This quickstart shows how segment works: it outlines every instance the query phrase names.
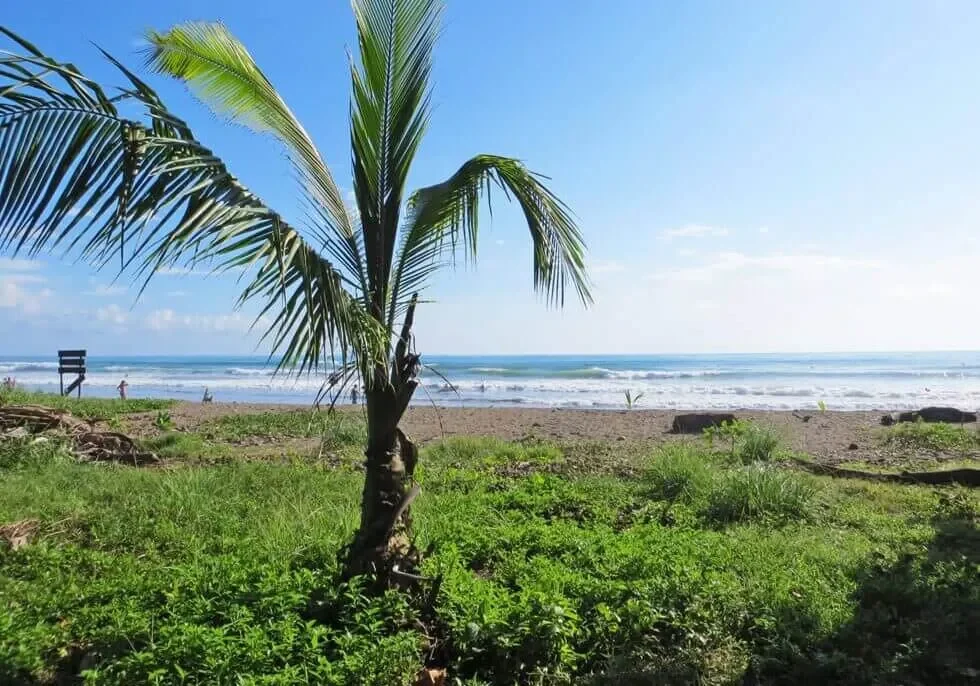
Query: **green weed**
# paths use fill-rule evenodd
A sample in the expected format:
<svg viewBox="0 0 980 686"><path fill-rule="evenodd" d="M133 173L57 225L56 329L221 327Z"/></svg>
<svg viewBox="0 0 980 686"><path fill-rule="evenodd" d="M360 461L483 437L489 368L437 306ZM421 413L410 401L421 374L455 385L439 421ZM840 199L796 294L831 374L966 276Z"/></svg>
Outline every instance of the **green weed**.
<svg viewBox="0 0 980 686"><path fill-rule="evenodd" d="M78 398L64 397L48 393L26 391L21 389L0 391L0 406L25 404L36 405L70 411L73 415L86 419L97 421L107 421L119 415L167 409L172 407L177 403L173 400L153 399L130 399L126 400L101 398Z"/></svg>
<svg viewBox="0 0 980 686"><path fill-rule="evenodd" d="M908 451L921 450L956 452L980 449L980 435L975 431L956 425L945 423L929 423L918 421L916 422L902 423L884 431L881 436L881 442L886 446Z"/></svg>
<svg viewBox="0 0 980 686"><path fill-rule="evenodd" d="M364 422L358 417L347 413L312 410L295 410L291 411L230 415L208 422L199 431L209 439L235 442L254 437L273 439L282 438L321 438L327 445L335 447L354 445L363 446L366 436Z"/></svg>

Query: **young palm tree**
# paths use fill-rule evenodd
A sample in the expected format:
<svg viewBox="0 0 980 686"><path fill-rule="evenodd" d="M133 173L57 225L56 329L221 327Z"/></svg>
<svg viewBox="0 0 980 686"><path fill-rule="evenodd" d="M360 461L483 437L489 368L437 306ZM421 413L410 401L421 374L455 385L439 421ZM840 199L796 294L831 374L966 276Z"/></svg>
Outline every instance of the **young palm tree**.
<svg viewBox="0 0 980 686"><path fill-rule="evenodd" d="M359 529L348 551L348 571L388 570L413 553L409 537L409 505L419 490L411 484L418 451L398 426L419 382L420 357L414 349L412 331L418 295L430 276L459 250L476 251L479 205L495 186L519 203L532 237L534 286L553 304L563 305L566 285L587 305L590 301L581 235L566 207L519 160L491 155L474 156L443 182L409 193L404 186L429 120L431 58L442 8L437 0L353 0L360 59L351 65L350 138L356 207L350 208L309 135L240 42L220 23L189 23L149 34L148 65L155 71L181 80L218 114L278 139L288 152L310 210L300 225L291 225L240 184L143 81L110 57L129 83L112 97L70 64L57 62L11 32L0 28L19 50L0 54L0 253L64 250L100 266L116 263L144 282L164 266L206 264L216 271L243 270L247 277L239 302L259 299L267 338L283 372L331 374L326 386L339 394L348 382L365 383L367 411L366 471Z"/></svg>

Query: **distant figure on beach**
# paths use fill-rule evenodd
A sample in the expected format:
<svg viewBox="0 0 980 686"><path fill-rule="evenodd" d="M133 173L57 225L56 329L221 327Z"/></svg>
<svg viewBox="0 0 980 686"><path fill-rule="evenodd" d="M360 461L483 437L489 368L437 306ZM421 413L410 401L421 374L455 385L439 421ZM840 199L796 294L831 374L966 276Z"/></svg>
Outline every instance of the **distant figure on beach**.
<svg viewBox="0 0 980 686"><path fill-rule="evenodd" d="M128 385L127 381L123 378L117 387L117 389L119 392L120 399L125 400L127 399L127 393Z"/></svg>
<svg viewBox="0 0 980 686"><path fill-rule="evenodd" d="M202 399L202 403L209 404L213 402L213 396L210 392L208 387L206 387Z"/></svg>
<svg viewBox="0 0 980 686"><path fill-rule="evenodd" d="M4 378L2 386L4 390L14 390L16 387L16 380L12 377L9 376Z"/></svg>
<svg viewBox="0 0 980 686"><path fill-rule="evenodd" d="M358 387L355 383L351 390L351 405L358 405Z"/></svg>

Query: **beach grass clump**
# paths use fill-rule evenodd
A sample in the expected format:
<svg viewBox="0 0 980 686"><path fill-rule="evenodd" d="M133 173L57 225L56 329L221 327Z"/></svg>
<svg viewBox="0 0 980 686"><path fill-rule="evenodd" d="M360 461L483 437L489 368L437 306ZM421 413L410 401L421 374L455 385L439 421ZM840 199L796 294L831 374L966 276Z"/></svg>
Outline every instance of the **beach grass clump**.
<svg viewBox="0 0 980 686"><path fill-rule="evenodd" d="M131 399L123 400L116 398L82 398L66 397L49 393L27 391L22 389L9 389L0 391L0 405L35 405L68 411L74 416L93 421L108 421L121 415L154 411L167 410L175 405L176 401L165 399Z"/></svg>
<svg viewBox="0 0 980 686"><path fill-rule="evenodd" d="M771 427L761 426L751 421L738 419L733 421L727 421L718 426L710 427L704 430L704 436L710 448L714 448L716 444L725 449L730 460L746 465L758 462L769 462L778 456L781 440L777 432Z"/></svg>
<svg viewBox="0 0 980 686"><path fill-rule="evenodd" d="M708 456L689 444L665 445L656 452L644 477L650 488L650 495L657 499L673 502L678 500L691 502L701 497L710 490L714 477L714 469Z"/></svg>
<svg viewBox="0 0 980 686"><path fill-rule="evenodd" d="M817 489L813 480L809 477L765 466L758 465L730 471L717 478L710 496L705 514L708 520L722 524L760 520L774 521L783 523L804 520L812 515L811 508Z"/></svg>
<svg viewBox="0 0 980 686"><path fill-rule="evenodd" d="M741 435L737 448L737 456L744 465L756 463L772 461L777 455L780 447L780 438L773 428L750 423L745 432Z"/></svg>
<svg viewBox="0 0 980 686"><path fill-rule="evenodd" d="M926 450L940 452L961 452L980 449L980 434L975 430L948 423L929 423L921 421L902 423L883 431L880 437L881 442L886 446L905 451Z"/></svg>

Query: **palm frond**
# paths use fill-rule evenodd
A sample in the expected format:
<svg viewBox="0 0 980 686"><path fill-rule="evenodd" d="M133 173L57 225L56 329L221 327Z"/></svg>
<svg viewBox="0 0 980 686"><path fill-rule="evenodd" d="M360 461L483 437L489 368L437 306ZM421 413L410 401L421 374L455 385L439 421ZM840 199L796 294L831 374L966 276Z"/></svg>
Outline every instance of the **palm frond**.
<svg viewBox="0 0 980 686"><path fill-rule="evenodd" d="M309 193L313 208L311 225L323 247L356 281L365 282L361 244L339 188L311 138L241 42L221 23L191 22L175 26L163 33L149 32L147 37L151 45L147 52L147 62L151 69L179 79L216 112L257 131L273 135L285 146Z"/></svg>
<svg viewBox="0 0 980 686"><path fill-rule="evenodd" d="M340 356L345 364L352 349L359 360L375 354L363 341L376 341L380 325L371 323L363 305L344 290L344 276L257 197L238 182L212 152L195 140L187 124L168 111L153 90L112 59L129 80L129 87L113 99L70 65L55 62L9 31L0 30L28 54L0 52L0 252L35 254L59 249L104 266L113 256L124 255L123 264L146 282L161 268L178 264L210 264L215 271L242 270L253 276L241 299L263 298L266 302L259 319L281 306L268 328L273 354L282 354L281 367L312 371ZM122 101L142 106L148 122L124 118L115 106Z"/></svg>
<svg viewBox="0 0 980 686"><path fill-rule="evenodd" d="M520 161L510 158L480 154L467 162L445 182L418 190L409 201L410 212L391 285L392 298L389 304L389 322L407 305L404 294L413 293L422 287L430 274L441 266L447 252L454 253L461 246L467 255L476 257L480 204L484 198L489 202L493 186L498 187L508 198L513 197L521 207L532 238L533 250L533 281L535 289L544 294L550 303L563 305L566 286L571 286L584 305L592 302L584 261L585 248L581 234L568 208L542 182L542 177L529 171Z"/></svg>
<svg viewBox="0 0 980 686"><path fill-rule="evenodd" d="M380 319L386 299L406 178L427 126L429 109L429 85L432 51L438 32L441 3L436 0L352 0L357 27L360 64L351 64L353 91L351 110L351 131L354 185L362 224L369 285L376 316Z"/></svg>

